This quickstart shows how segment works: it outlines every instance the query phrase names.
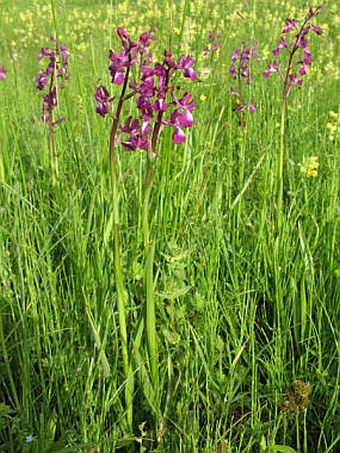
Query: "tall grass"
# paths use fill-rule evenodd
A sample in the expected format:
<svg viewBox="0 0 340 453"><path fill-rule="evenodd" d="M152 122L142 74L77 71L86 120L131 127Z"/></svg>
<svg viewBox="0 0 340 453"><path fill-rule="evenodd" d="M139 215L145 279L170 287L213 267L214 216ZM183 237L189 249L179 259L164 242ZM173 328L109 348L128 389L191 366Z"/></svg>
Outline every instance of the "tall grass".
<svg viewBox="0 0 340 453"><path fill-rule="evenodd" d="M325 47L335 35L331 12L325 3L323 21L330 24L328 35L314 48L314 71L300 91L292 92L286 115L281 232L278 241L276 227L277 203L275 192L280 144L280 86L276 80L263 81L259 63L251 90L258 111L246 120L247 128L243 135L227 94L232 83L226 66L239 39L258 40L259 54L274 32L256 23L250 11L261 17L270 4L247 2L223 31L219 27L224 19L213 12L220 2L198 2L195 7L188 1L170 3L162 1L163 16L153 16L140 6L140 15L149 14L149 24L135 22L112 0L110 13L111 35L96 27L90 35L87 48L82 51L72 33L78 24L69 19L72 8L81 7L87 13L107 6L104 1L95 6L80 0L54 6L58 32L71 49L69 68L71 78L59 102L68 120L55 131L55 149L58 162L58 198L51 193L49 162L49 132L40 121L40 97L34 93L33 75L38 72L36 57L55 29L51 15L40 26L39 45L30 45L11 61L12 41L19 38L13 24L4 19L13 15L10 2L3 2L4 30L1 34L0 62L8 69L7 80L0 84L1 207L0 382L0 450L5 451L103 451L228 452L275 451L276 444L304 452L336 452L340 444L339 382L340 372L339 311L339 157L337 136L329 141L329 110L338 111L337 101L331 95L336 85L323 69ZM149 239L145 230L145 177L148 165L146 154L117 151L116 162L120 225L121 263L128 303L125 307L128 334L129 370L124 369L114 267L112 235L115 222L110 184L109 155L110 124L95 115L94 89L98 79L106 81L108 49L119 45L113 34L118 25L142 31L155 25L160 53L169 44L169 20L173 26L172 47L175 56L182 47L196 56L199 80L193 89L197 103L194 129L182 147L173 146L170 134L164 130L153 168L153 179L147 202ZM220 52L211 59L201 57L211 25L222 33ZM319 156L318 177L306 179L298 166L310 156ZM294 391L293 382L310 383L307 406ZM133 425L125 397L130 375L134 383L132 401ZM280 24L292 13L277 3ZM225 15L231 17L235 5L223 5ZM194 19L196 30L188 40ZM42 9L42 1L31 8ZM150 248L145 256L145 239ZM24 11L25 2L16 5ZM30 434L34 442L25 442Z"/></svg>

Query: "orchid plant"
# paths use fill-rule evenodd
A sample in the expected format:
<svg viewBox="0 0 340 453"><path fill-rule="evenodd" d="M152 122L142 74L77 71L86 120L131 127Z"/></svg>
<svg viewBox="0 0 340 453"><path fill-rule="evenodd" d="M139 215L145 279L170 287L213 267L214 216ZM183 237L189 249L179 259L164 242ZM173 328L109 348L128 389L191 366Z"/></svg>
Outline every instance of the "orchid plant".
<svg viewBox="0 0 340 453"><path fill-rule="evenodd" d="M193 68L194 60L191 56L181 55L177 61L173 57L171 51L165 50L163 61L153 63L153 56L149 49L151 42L155 40L153 28L142 34L136 42L131 39L129 34L122 28L118 28L117 33L121 41L122 47L120 53L109 51L111 84L122 87L118 99L103 85L96 87L95 98L97 102L96 111L102 117L110 116L112 120L109 157L114 216L114 261L120 334L124 372L128 384L125 393L129 427L132 427L133 374L131 368L131 361L128 346L128 337L126 325L126 315L127 299L120 259L118 190L115 163L115 153L119 144L128 153L139 149L146 152L148 157L148 167L146 175L143 209L143 229L146 270L145 274L146 300L145 321L152 382L156 386L158 372L155 322L155 309L153 295L153 282L152 273L154 249L154 242L150 241L148 221L148 204L152 180L153 162L157 155L157 147L162 129L168 127L173 129L172 140L175 145L179 145L186 141L185 130L193 126L193 112L195 105L192 95L186 91L182 92L177 76L178 72L192 81L196 81L196 74ZM137 115L121 120L122 110L124 103L133 99Z"/></svg>
<svg viewBox="0 0 340 453"><path fill-rule="evenodd" d="M282 178L283 178L284 144L285 116L287 99L293 87L303 85L303 79L312 63L311 53L308 47L309 45L308 36L311 31L318 35L322 34L321 28L310 22L322 11L322 6L318 6L316 9L310 8L303 21L301 22L294 19L286 19L282 33L277 45L272 52L273 56L277 58L269 63L268 68L264 71L263 76L267 78L274 74L278 74L282 81L283 85L281 112L280 147L280 151L278 165L278 187L277 191L278 195L278 209L279 217L281 216L283 185ZM288 61L285 65L279 61L279 57L283 60L285 54ZM288 35L294 35L290 41Z"/></svg>
<svg viewBox="0 0 340 453"><path fill-rule="evenodd" d="M68 69L68 61L70 54L68 51L68 46L61 43L59 45L55 38L51 36L50 38L53 44L53 48L41 48L41 52L38 57L39 62L46 58L48 62L46 68L35 77L36 87L38 91L47 91L43 93L42 116L42 120L49 125L50 145L50 161L52 186L55 186L57 176L54 145L54 127L65 121L65 117L55 117L54 111L58 105L58 81L60 90L64 89L65 81L69 80Z"/></svg>
<svg viewBox="0 0 340 453"><path fill-rule="evenodd" d="M251 98L250 101L244 100L244 95L243 84L250 85L252 80L251 75L251 59L258 61L262 60L257 53L255 44L253 43L251 48L247 46L246 41L242 41L242 47L235 49L231 58L232 64L229 68L230 73L237 84L237 88L231 88L229 95L233 95L237 97L236 105L232 109L240 113L240 124L243 133L245 129L245 120L244 113L248 108L250 113L254 113L256 109L255 108L254 102Z"/></svg>
<svg viewBox="0 0 340 453"><path fill-rule="evenodd" d="M220 47L220 41L221 36L220 34L216 34L213 30L210 30L209 33L208 40L208 44L205 48L202 55L207 56L209 53L212 54L216 52L217 52Z"/></svg>
<svg viewBox="0 0 340 453"><path fill-rule="evenodd" d="M322 5L315 9L311 7L302 24L294 19L286 19L286 25L282 31L282 35L279 40L277 46L272 52L273 56L277 57L284 52L288 55L288 64L281 69L277 60L270 61L268 67L263 74L266 79L274 73L278 73L283 83L283 102L287 99L290 93L291 89L294 85L302 86L303 82L302 77L306 75L308 68L312 62L311 53L308 48L309 42L306 38L311 30L318 35L322 34L321 28L310 23L311 19L315 18L322 10ZM291 34L291 32L295 33L293 39L289 42L285 35Z"/></svg>

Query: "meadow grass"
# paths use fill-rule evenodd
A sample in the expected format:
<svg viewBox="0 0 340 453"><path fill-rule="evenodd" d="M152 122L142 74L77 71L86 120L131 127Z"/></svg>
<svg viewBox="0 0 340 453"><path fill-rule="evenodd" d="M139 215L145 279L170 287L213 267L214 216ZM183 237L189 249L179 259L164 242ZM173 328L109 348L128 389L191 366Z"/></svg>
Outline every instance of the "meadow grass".
<svg viewBox="0 0 340 453"><path fill-rule="evenodd" d="M328 0L317 22L325 33L311 38L313 63L301 89L292 90L287 102L281 222L277 224L277 200L275 192L279 154L282 87L278 79L265 80L262 75L287 17L303 18L311 5L304 2L249 2L189 1L131 2L73 0L48 2L1 1L0 64L6 66L6 81L0 82L1 218L0 293L0 450L6 452L92 451L225 452L337 452L340 447L340 340L339 177L340 159L338 133L339 78L336 41L339 34L339 10ZM145 177L148 165L146 153L117 150L116 161L120 223L120 255L126 302L125 310L128 338L128 370L123 360L114 268L113 233L115 223L110 182L109 157L110 120L95 115L95 87L102 83L109 86L108 51L121 48L115 30L121 25L134 37L154 26L157 39L152 48L160 54L171 44L174 55L192 54L199 80L188 87L196 99L195 122L184 145L173 145L170 131L163 130L153 166L153 179L147 206L150 249L145 254ZM41 93L35 93L34 76L40 69L37 59L41 47L47 47L52 34L70 46L69 81L60 98L60 112L68 119L55 130L57 166L57 189L51 189L48 127L41 122ZM244 134L228 93L233 84L228 69L232 52L243 40L256 41L262 62L254 64L250 94L256 104L256 114L247 114ZM210 29L221 34L219 52L203 57ZM302 171L310 157L318 157L317 177L308 178Z"/></svg>

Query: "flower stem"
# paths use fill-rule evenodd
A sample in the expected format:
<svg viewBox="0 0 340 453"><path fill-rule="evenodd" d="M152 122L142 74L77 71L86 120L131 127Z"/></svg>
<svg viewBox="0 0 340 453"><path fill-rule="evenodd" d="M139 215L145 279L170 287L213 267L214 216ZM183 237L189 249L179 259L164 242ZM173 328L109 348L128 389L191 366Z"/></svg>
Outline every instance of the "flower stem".
<svg viewBox="0 0 340 453"><path fill-rule="evenodd" d="M245 128L245 123L243 107L242 90L241 71L240 67L239 66L238 73L238 82L239 96L239 100L241 109L240 110L240 122L242 133L243 134L244 134Z"/></svg>
<svg viewBox="0 0 340 453"><path fill-rule="evenodd" d="M48 121L49 127L49 155L50 161L51 183L53 189L56 185L57 179L56 175L55 154L54 134L53 121L53 110L52 103L53 91L53 87L55 79L55 71L56 69L54 64L54 69L51 74L51 78L49 88L49 109L48 113L49 117Z"/></svg>
<svg viewBox="0 0 340 453"><path fill-rule="evenodd" d="M143 229L144 245L145 267L145 275L144 279L145 283L146 297L145 320L149 360L151 371L151 378L155 391L157 387L158 375L157 356L158 358L156 327L156 313L154 295L154 281L153 272L155 248L155 241L150 241L149 222L149 202L152 184L153 164L154 155L161 127L163 111L159 111L152 136L151 143L148 152L148 167L145 182L145 188L143 204Z"/></svg>
<svg viewBox="0 0 340 453"><path fill-rule="evenodd" d="M283 191L283 174L284 152L284 145L285 123L286 99L284 96L281 109L281 116L280 139L280 144L278 164L277 183L277 209L278 229L282 228L281 227L282 217Z"/></svg>
<svg viewBox="0 0 340 453"><path fill-rule="evenodd" d="M124 374L127 381L125 391L125 401L127 408L127 416L129 428L132 430L133 420L133 376L130 364L128 346L128 337L127 332L126 313L127 299L121 267L120 250L120 228L119 205L118 187L115 162L116 136L121 112L122 108L129 75L129 69L128 67L117 109L112 126L110 140L110 148L109 159L112 195L113 206L114 240L114 264L116 285L117 297L117 303L123 363Z"/></svg>
<svg viewBox="0 0 340 453"><path fill-rule="evenodd" d="M54 146L54 132L52 124L52 113L51 111L51 116L49 122L49 150L50 164L51 178L51 182L52 188L54 188L56 184L57 180L56 179L55 166L54 155L55 157Z"/></svg>

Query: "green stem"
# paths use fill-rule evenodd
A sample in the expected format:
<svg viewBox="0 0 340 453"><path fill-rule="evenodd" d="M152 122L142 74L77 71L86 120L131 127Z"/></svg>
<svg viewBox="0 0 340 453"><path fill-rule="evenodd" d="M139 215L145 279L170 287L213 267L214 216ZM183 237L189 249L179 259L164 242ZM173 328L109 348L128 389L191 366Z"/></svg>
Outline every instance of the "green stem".
<svg viewBox="0 0 340 453"><path fill-rule="evenodd" d="M147 342L149 360L151 371L151 378L154 388L157 389L158 375L158 368L157 364L158 360L156 326L156 315L154 295L154 277L153 273L155 246L155 241L150 242L149 221L149 203L152 185L153 167L153 163L154 155L161 127L163 111L159 111L151 140L151 145L148 151L148 167L145 182L145 188L143 204L143 231L144 245L145 267L145 282L146 298L145 319Z"/></svg>
<svg viewBox="0 0 340 453"><path fill-rule="evenodd" d="M55 163L54 155L55 157L54 146L54 133L52 123L52 110L49 122L49 150L51 178L51 184L53 189L56 185L57 179L56 180Z"/></svg>
<svg viewBox="0 0 340 453"><path fill-rule="evenodd" d="M239 100L240 104L239 104L241 108L240 113L240 122L242 133L243 134L244 134L245 128L245 124L244 113L242 109L243 103L242 85L241 74L241 70L239 67L238 72L238 82L239 96Z"/></svg>
<svg viewBox="0 0 340 453"><path fill-rule="evenodd" d="M7 172L5 169L7 168L7 163L8 159L7 158L8 153L7 152L7 140L5 134L5 128L3 127L2 114L0 117L0 182L4 182L5 180L5 176Z"/></svg>
<svg viewBox="0 0 340 453"><path fill-rule="evenodd" d="M127 408L127 417L129 428L132 433L133 419L133 401L134 383L132 370L130 364L128 346L128 337L127 332L126 313L127 299L121 267L120 250L120 227L119 204L118 186L116 173L115 162L116 136L122 107L125 99L124 97L127 86L129 75L129 68L128 66L121 94L112 126L110 138L110 149L109 158L111 185L112 190L114 235L113 239L114 243L114 264L117 298L117 303L121 345L122 351L124 375L126 379L125 396L125 401Z"/></svg>
<svg viewBox="0 0 340 453"><path fill-rule="evenodd" d="M154 388L156 387L157 379L157 357L156 334L156 320L154 294L154 285L153 270L154 260L155 244L153 240L150 245L149 218L149 202L151 190L152 175L153 165L149 155L149 163L146 178L145 190L143 204L143 218L142 222L144 245L145 267L145 274L144 278L146 295L145 318L146 331L149 362L151 369L151 378Z"/></svg>
<svg viewBox="0 0 340 453"><path fill-rule="evenodd" d="M296 434L296 439L297 451L300 452L301 450L300 433L299 420L299 416L297 413L295 416Z"/></svg>
<svg viewBox="0 0 340 453"><path fill-rule="evenodd" d="M117 181L115 167L114 155L112 146L114 147L111 134L110 155L110 170L112 193L114 224L114 263L115 277L117 296L117 303L121 345L122 351L124 375L126 379L125 396L125 400L127 412L127 420L129 429L132 431L133 421L133 397L134 387L133 374L130 365L128 347L128 341L126 319L126 307L127 303L126 298L126 294L121 267L120 254L119 203Z"/></svg>
<svg viewBox="0 0 340 453"><path fill-rule="evenodd" d="M281 111L281 117L280 140L280 144L278 164L277 179L277 221L278 230L280 231L282 222L282 215L283 193L283 175L284 153L284 145L285 123L286 100L285 96L283 99Z"/></svg>
<svg viewBox="0 0 340 453"><path fill-rule="evenodd" d="M156 319L154 295L154 282L153 271L155 247L155 242L153 241L150 245L146 262L145 276L146 286L146 327L147 339L149 354L149 361L151 369L151 377L154 388L156 390L158 378L158 369L157 362L158 362L156 326Z"/></svg>
<svg viewBox="0 0 340 453"><path fill-rule="evenodd" d="M55 80L55 75L56 68L54 63L54 68L51 74L48 97L49 95L49 107L48 112L49 118L48 122L49 128L49 156L50 164L51 178L51 182L52 188L55 188L57 180L56 174L55 157L54 131L53 126L53 108L51 102L53 87Z"/></svg>

